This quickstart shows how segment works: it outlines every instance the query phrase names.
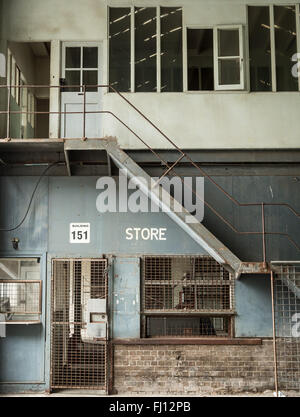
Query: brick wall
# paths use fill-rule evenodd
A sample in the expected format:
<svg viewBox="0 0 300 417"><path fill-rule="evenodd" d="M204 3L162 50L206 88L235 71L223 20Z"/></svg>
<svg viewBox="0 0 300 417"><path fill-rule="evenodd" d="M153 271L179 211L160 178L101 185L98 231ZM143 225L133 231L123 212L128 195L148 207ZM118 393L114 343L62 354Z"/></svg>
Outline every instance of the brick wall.
<svg viewBox="0 0 300 417"><path fill-rule="evenodd" d="M268 389L274 389L273 351L272 340L263 340L262 345L235 345L231 346L225 345L114 345L114 388L118 394L142 394L146 395L155 394L176 394L180 395L214 393L230 393L246 391L262 391Z"/></svg>

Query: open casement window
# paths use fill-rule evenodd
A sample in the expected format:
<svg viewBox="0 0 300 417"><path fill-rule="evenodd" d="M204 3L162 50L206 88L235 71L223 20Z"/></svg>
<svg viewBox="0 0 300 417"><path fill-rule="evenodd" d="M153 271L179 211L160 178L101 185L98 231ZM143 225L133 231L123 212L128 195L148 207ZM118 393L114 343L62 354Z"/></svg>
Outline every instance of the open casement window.
<svg viewBox="0 0 300 417"><path fill-rule="evenodd" d="M212 337L228 337L232 335L232 329L234 310L234 281L232 277L225 269L209 256L146 256L143 261L142 306L142 325L143 337Z"/></svg>
<svg viewBox="0 0 300 417"><path fill-rule="evenodd" d="M243 38L243 29L242 25L236 25L234 26L218 26L214 28L214 68L215 90L244 90L244 61Z"/></svg>
<svg viewBox="0 0 300 417"><path fill-rule="evenodd" d="M42 283L40 279L40 264L36 258L0 258L0 323L10 324L23 323L27 324L40 322L40 316L42 312Z"/></svg>

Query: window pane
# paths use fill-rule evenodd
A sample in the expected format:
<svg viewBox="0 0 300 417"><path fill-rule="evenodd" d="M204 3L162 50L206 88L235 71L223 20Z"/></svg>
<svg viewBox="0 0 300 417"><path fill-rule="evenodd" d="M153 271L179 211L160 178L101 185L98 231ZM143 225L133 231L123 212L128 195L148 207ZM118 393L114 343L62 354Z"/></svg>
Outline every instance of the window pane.
<svg viewBox="0 0 300 417"><path fill-rule="evenodd" d="M83 71L83 84L86 85L98 85L98 71L94 71L88 70L90 71ZM97 91L97 87L89 87L91 88L86 88L86 91L89 92L93 92Z"/></svg>
<svg viewBox="0 0 300 417"><path fill-rule="evenodd" d="M183 87L182 55L182 8L175 8L161 7L161 92L173 92L182 91Z"/></svg>
<svg viewBox="0 0 300 417"><path fill-rule="evenodd" d="M180 317L147 317L147 322L146 337L160 337L171 336L184 337L207 336L229 336L229 318L225 317L218 319L209 316L203 317Z"/></svg>
<svg viewBox="0 0 300 417"><path fill-rule="evenodd" d="M80 64L81 58L80 59L81 52L81 48L79 47L67 47L66 50L66 58L65 67L68 68L80 68Z"/></svg>
<svg viewBox="0 0 300 417"><path fill-rule="evenodd" d="M156 8L136 8L135 11L135 91L156 91L157 87L156 76L156 60L157 56L156 51L156 42L157 38L156 34L157 30L156 19Z"/></svg>
<svg viewBox="0 0 300 417"><path fill-rule="evenodd" d="M83 47L83 68L98 68L98 48L96 47Z"/></svg>
<svg viewBox="0 0 300 417"><path fill-rule="evenodd" d="M250 70L250 85L251 91L272 91L271 74L271 57L270 34L270 26L269 7L255 7L248 7L249 40Z"/></svg>
<svg viewBox="0 0 300 417"><path fill-rule="evenodd" d="M219 29L218 32L218 56L222 57L229 56L238 56L240 55L239 48L239 30L237 29Z"/></svg>
<svg viewBox="0 0 300 417"><path fill-rule="evenodd" d="M110 8L109 11L109 80L110 84L119 91L125 92L130 90L130 8Z"/></svg>
<svg viewBox="0 0 300 417"><path fill-rule="evenodd" d="M297 51L296 28L295 6L274 6L275 43L276 55L276 67L277 91L298 91L298 78L292 76L292 68L294 64L292 57Z"/></svg>
<svg viewBox="0 0 300 417"><path fill-rule="evenodd" d="M187 41L188 63L188 90L192 91L197 90L213 90L214 88L213 54L213 29L187 29Z"/></svg>
<svg viewBox="0 0 300 417"><path fill-rule="evenodd" d="M17 321L37 319L40 311L40 283L26 282L28 280L40 280L40 265L36 259L26 259L18 258L2 259L0 261L0 313L5 315L7 320Z"/></svg>
<svg viewBox="0 0 300 417"><path fill-rule="evenodd" d="M219 81L220 85L231 85L240 84L240 64L239 59L228 59L224 60L219 60Z"/></svg>
<svg viewBox="0 0 300 417"><path fill-rule="evenodd" d="M65 80L66 80L65 84L66 86L71 85L73 86L80 85L80 71L67 71L69 70L65 71ZM80 87L71 87L64 90L67 92L75 92L80 91Z"/></svg>

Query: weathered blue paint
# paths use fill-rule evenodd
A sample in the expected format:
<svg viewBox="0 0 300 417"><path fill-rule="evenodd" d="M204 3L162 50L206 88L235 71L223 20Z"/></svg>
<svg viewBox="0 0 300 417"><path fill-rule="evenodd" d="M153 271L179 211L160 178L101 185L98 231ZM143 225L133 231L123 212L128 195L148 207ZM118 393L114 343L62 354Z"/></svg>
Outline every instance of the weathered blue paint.
<svg viewBox="0 0 300 417"><path fill-rule="evenodd" d="M114 338L140 338L140 332L140 262L140 258L119 258L114 258L113 273L114 278L113 283L113 303L112 332Z"/></svg>
<svg viewBox="0 0 300 417"><path fill-rule="evenodd" d="M18 253L22 253L26 251L38 251L42 253L47 250L48 226L48 178L44 178L39 185L32 203L29 213L21 227L11 232L0 232L0 251L12 251L12 245L11 241L15 236L20 240ZM0 228L10 228L18 225L23 218L27 209L34 188L38 180L38 177L0 177Z"/></svg>
<svg viewBox="0 0 300 417"><path fill-rule="evenodd" d="M147 253L160 254L206 254L205 250L195 243L191 237L187 234L164 213L98 213L96 206L96 200L99 192L96 188L97 177L86 177L58 178L50 178L49 221L49 251L67 253L76 253L88 254L92 252L120 254L143 254ZM157 241L151 240L144 241L126 240L126 227L145 227L166 228L166 240ZM89 222L91 226L91 244L69 244L69 224L75 222Z"/></svg>
<svg viewBox="0 0 300 417"><path fill-rule="evenodd" d="M242 278L236 282L235 289L235 293L236 311L237 315L235 319L235 335L238 337L272 337L272 308L271 299L270 276L264 276L256 277L252 276L242 277Z"/></svg>
<svg viewBox="0 0 300 417"><path fill-rule="evenodd" d="M0 341L0 383L11 382L19 382L34 383L43 382L44 378L44 347L43 338L44 330L42 324L36 324L32 325L6 325L6 337Z"/></svg>
<svg viewBox="0 0 300 417"><path fill-rule="evenodd" d="M164 213L98 213L96 209L96 199L99 192L96 188L97 177L51 177L43 179L38 189L28 216L22 226L14 232L0 232L0 256L29 256L41 254L44 260L48 251L48 268L42 261L43 297L43 313L41 325L27 326L15 326L8 330L8 337L0 340L0 380L6 382L16 382L15 387L32 389L49 386L50 352L50 319L45 328L45 313L50 318L51 266L51 257L100 257L105 254L115 254L112 279L110 287L114 293L124 295L124 305L116 307L115 303L110 302L114 337L139 337L139 305L131 303L140 290L138 260L140 254L205 254L203 250ZM237 315L235 321L235 331L237 337L268 337L272 335L271 304L269 278L261 277L245 277L236 283L235 298ZM18 223L24 215L32 192L37 181L38 177L0 177L0 227L10 227ZM230 237L229 232L222 231L214 217L206 209L205 218L209 229L225 242L238 256L240 249L245 254L244 260L252 260L261 249L261 242L259 238L256 243L251 240ZM244 209L249 215L245 224L239 212L232 210L232 206L207 186L206 195L211 203L230 220L243 230L257 228L257 215ZM167 227L167 241L128 241L125 237L126 227ZM88 221L91 225L91 244L69 244L69 222ZM19 251L13 251L11 241L14 236L20 239ZM276 259L277 255L274 242L268 246ZM270 222L276 223L276 217L271 217L267 222L267 226L271 228ZM280 178L273 183L284 185L284 179ZM226 189L230 191L230 179L226 178L227 185ZM283 248L285 255L290 258L288 250ZM6 389L6 385L0 385L0 389ZM111 292L110 301L115 298ZM283 247L287 247L286 243L282 241ZM240 178L240 187L244 184ZM47 284L47 300L45 297Z"/></svg>
<svg viewBox="0 0 300 417"><path fill-rule="evenodd" d="M0 338L0 390L5 390L5 383L12 383L23 384L26 388L31 390L33 384L37 384L45 386L45 347L46 317L46 256L39 253L24 253L29 257L40 257L41 269L42 291L42 301L43 309L41 317L41 323L37 324L23 325L6 325L6 338ZM4 253L0 252L0 257L19 257L14 253L10 252Z"/></svg>

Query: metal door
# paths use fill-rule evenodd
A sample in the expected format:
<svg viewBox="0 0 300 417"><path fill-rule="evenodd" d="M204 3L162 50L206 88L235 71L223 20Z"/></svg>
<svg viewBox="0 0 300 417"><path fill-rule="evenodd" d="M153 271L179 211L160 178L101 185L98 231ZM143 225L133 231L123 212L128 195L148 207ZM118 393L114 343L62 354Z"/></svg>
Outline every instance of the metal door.
<svg viewBox="0 0 300 417"><path fill-rule="evenodd" d="M107 274L107 259L54 259L52 265L52 292L51 315L51 389L62 388L100 390L106 393L108 384L107 379L107 348L108 344L107 329L107 295L108 291ZM102 305L105 311L97 311L98 305Z"/></svg>
<svg viewBox="0 0 300 417"><path fill-rule="evenodd" d="M274 302L275 312L274 316L275 326L275 338L276 370L277 386L280 391L291 390L300 391L300 263L286 262L281 264L277 261L274 276Z"/></svg>
<svg viewBox="0 0 300 417"><path fill-rule="evenodd" d="M101 76L101 64L100 60L101 52L101 46L97 43L79 43L69 42L63 44L62 51L61 109L62 113L61 126L61 137L66 138L101 138L101 114L93 113L101 110L101 101L102 89L96 86L101 84L100 80Z"/></svg>

